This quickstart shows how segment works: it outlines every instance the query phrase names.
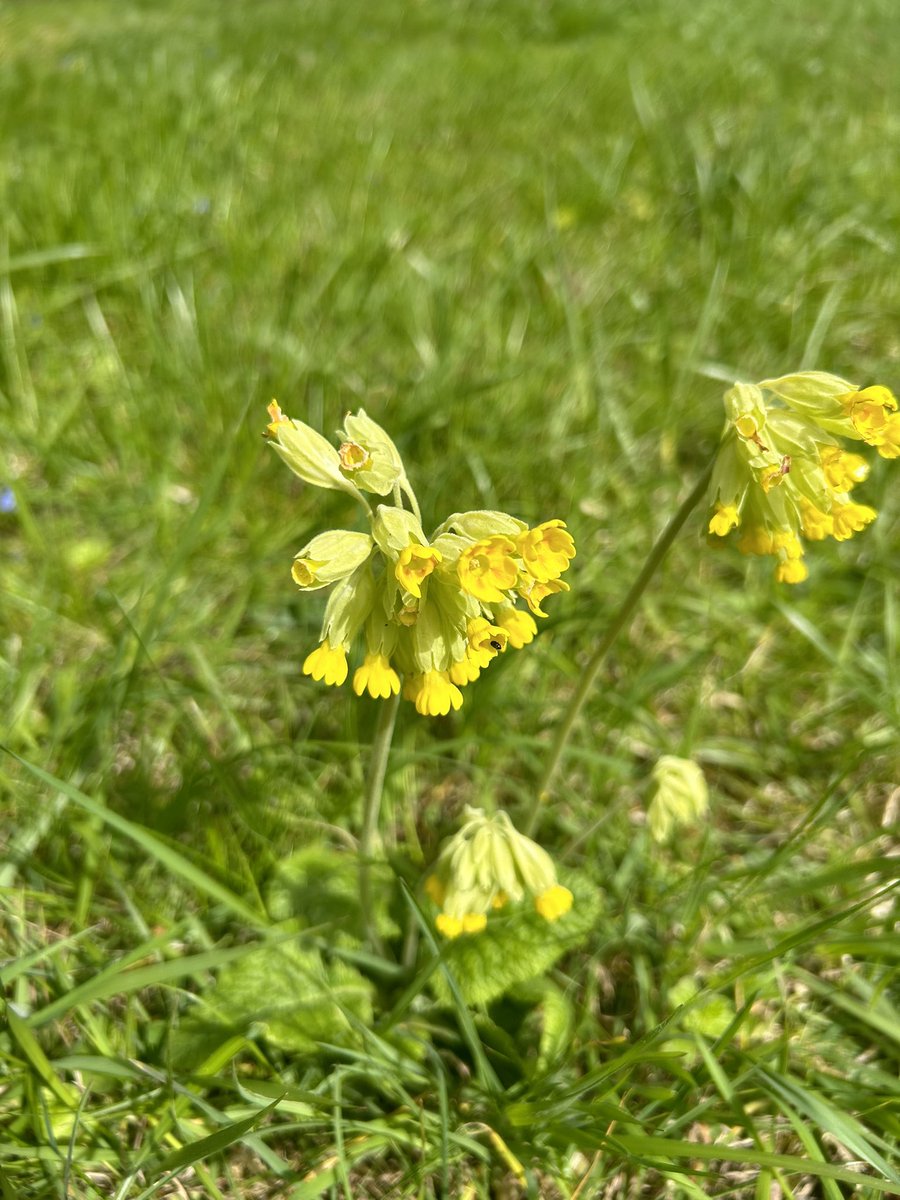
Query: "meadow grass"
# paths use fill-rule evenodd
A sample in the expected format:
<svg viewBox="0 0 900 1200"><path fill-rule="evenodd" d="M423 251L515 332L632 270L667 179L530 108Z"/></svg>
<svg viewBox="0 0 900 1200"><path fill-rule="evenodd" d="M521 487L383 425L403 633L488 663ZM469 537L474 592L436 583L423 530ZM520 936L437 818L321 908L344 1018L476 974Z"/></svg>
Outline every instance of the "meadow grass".
<svg viewBox="0 0 900 1200"><path fill-rule="evenodd" d="M3 857L0 868L5 1019L0 1029L0 1189L5 1200L419 1196L873 1196L900 1188L895 905L898 761L896 465L876 459L863 497L881 516L859 540L812 547L808 584L779 588L769 567L706 545L702 510L677 541L592 692L542 814L539 838L571 878L587 928L549 972L471 1004L445 969L417 884L465 804L492 801L524 816L569 696L653 541L715 452L724 386L808 366L898 386L899 91L896 11L890 0L802 0L792 5L665 0L332 3L46 0L0 4L0 101L6 145L0 172L0 486L13 488L15 511L0 513ZM393 433L432 525L456 508L503 508L532 523L561 515L578 542L571 583L531 648L498 661L453 717L429 722L402 708L386 783L385 958L360 948L353 856L376 704L301 677L323 605L292 587L289 559L314 531L355 521L349 502L300 485L260 441L271 397L326 434L360 404ZM651 766L663 752L694 756L712 786L710 819L666 849L651 842L644 821ZM401 953L407 929L418 929L419 958Z"/></svg>

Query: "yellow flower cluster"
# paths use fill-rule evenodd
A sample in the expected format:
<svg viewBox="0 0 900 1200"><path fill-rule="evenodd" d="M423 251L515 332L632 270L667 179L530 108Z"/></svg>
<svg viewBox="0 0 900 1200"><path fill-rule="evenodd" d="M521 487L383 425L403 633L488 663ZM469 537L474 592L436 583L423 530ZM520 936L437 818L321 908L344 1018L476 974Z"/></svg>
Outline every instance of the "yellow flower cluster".
<svg viewBox="0 0 900 1200"><path fill-rule="evenodd" d="M338 449L303 422L288 419L273 402L267 432L269 442L297 475L316 486L341 490L359 500L368 517L369 532L334 530L316 536L296 554L291 574L298 587L307 592L331 586L319 645L302 664L304 673L327 684L342 685L349 675L347 656L358 636L363 635L367 653L351 679L354 692L384 699L402 692L422 715L444 715L462 706L462 689L510 645L518 650L530 642L538 630L533 616L547 616L540 605L548 596L569 589L561 577L575 554L574 541L561 520L551 520L529 529L525 523L503 512L475 511L453 514L427 538L422 528L419 508L398 451L386 433L362 411L347 416ZM365 492L393 498L372 508ZM517 607L520 599L530 612Z"/></svg>
<svg viewBox="0 0 900 1200"><path fill-rule="evenodd" d="M425 890L431 900L442 910L435 921L438 931L448 938L481 932L486 927L488 914L520 901L527 895L531 896L535 911L550 923L557 920L572 909L572 892L558 883L555 867L550 857L537 843L518 832L504 811L487 817L482 809L467 807L460 830L446 841L432 870L425 882Z"/></svg>
<svg viewBox="0 0 900 1200"><path fill-rule="evenodd" d="M877 516L874 508L851 500L851 490L866 479L870 468L864 458L843 448L841 437L875 446L882 458L900 457L900 413L892 392L880 385L860 389L842 378L811 370L753 384L737 383L725 395L726 425L710 486L709 533L722 538L739 528L738 547L742 553L775 557L777 581L797 584L807 578L803 539L814 541L830 537L844 541L863 529Z"/></svg>

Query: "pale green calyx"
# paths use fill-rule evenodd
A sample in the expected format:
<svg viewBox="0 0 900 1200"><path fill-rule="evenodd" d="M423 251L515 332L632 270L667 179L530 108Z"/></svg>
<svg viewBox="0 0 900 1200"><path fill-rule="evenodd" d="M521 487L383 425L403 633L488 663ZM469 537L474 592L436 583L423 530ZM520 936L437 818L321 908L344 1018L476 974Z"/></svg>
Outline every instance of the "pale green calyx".
<svg viewBox="0 0 900 1200"><path fill-rule="evenodd" d="M478 541L492 536L501 535L514 538L528 528L526 523L503 512L488 510L475 510L467 512L451 514L435 531L435 537L448 533L457 534L470 541Z"/></svg>
<svg viewBox="0 0 900 1200"><path fill-rule="evenodd" d="M306 482L321 488L343 491L361 500L359 490L342 475L339 453L321 434L302 422L286 417L274 400L267 410L271 419L266 431L269 442L294 473Z"/></svg>
<svg viewBox="0 0 900 1200"><path fill-rule="evenodd" d="M361 409L355 414L347 414L343 429L338 432L341 442L338 453L342 475L361 490L387 496L405 477L403 463L395 445L383 429Z"/></svg>
<svg viewBox="0 0 900 1200"><path fill-rule="evenodd" d="M376 587L371 567L365 563L336 585L327 602L322 628L321 638L333 647L338 645L349 647L363 627L372 611L376 596Z"/></svg>
<svg viewBox="0 0 900 1200"><path fill-rule="evenodd" d="M372 534L379 548L386 557L394 560L412 543L427 545L427 540L418 519L409 511L385 505L379 505L376 509L372 524Z"/></svg>
<svg viewBox="0 0 900 1200"><path fill-rule="evenodd" d="M857 390L857 386L840 377L826 372L812 370L803 372L797 372L773 379L765 380L758 384L760 388L768 390L798 411L817 415L830 408L838 415L842 410L841 399Z"/></svg>
<svg viewBox="0 0 900 1200"><path fill-rule="evenodd" d="M344 530L334 530L318 535L299 551L295 557L291 573L296 584L304 590L317 590L347 577L367 560L376 545L369 534Z"/></svg>
<svg viewBox="0 0 900 1200"><path fill-rule="evenodd" d="M678 827L695 825L708 809L708 789L702 769L692 760L665 754L657 762L652 773L656 789L647 814L648 826L654 839L661 842L668 840L673 831Z"/></svg>
<svg viewBox="0 0 900 1200"><path fill-rule="evenodd" d="M748 440L760 446L762 432L765 428L767 409L759 386L739 382L726 392L723 399L727 417L741 438Z"/></svg>

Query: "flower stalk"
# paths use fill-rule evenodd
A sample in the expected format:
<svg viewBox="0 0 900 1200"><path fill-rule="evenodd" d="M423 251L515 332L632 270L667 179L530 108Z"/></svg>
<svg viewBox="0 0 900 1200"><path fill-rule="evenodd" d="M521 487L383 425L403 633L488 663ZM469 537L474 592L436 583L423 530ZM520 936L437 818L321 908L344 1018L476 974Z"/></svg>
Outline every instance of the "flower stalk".
<svg viewBox="0 0 900 1200"><path fill-rule="evenodd" d="M385 780L400 698L399 693L391 696L380 706L372 741L366 781L362 827L358 846L360 899L368 943L375 952L383 953L375 920L375 906L373 902L372 870L375 859L381 856L382 846L379 827Z"/></svg>
<svg viewBox="0 0 900 1200"><path fill-rule="evenodd" d="M643 594L688 518L704 496L710 481L715 463L714 459L707 467L653 546L640 572L614 615L582 674L581 680L570 701L559 725L524 824L524 831L527 836L533 835L539 823L541 811L548 800L566 749L585 704L595 684L609 652L620 634L630 621Z"/></svg>

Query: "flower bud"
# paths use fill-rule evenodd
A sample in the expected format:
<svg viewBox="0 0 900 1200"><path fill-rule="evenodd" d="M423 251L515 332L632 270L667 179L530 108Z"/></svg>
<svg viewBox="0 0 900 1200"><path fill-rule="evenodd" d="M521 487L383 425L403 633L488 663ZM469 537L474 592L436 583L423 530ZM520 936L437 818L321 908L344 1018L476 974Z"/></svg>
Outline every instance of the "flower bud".
<svg viewBox="0 0 900 1200"><path fill-rule="evenodd" d="M401 458L395 445L383 429L361 409L355 414L347 414L343 430L339 431L342 442L338 452L340 467L343 476L364 491L386 496L405 475Z"/></svg>
<svg viewBox="0 0 900 1200"><path fill-rule="evenodd" d="M293 472L307 483L323 488L342 491L359 498L358 489L342 475L339 452L320 434L304 423L287 418L274 400L268 408L271 421L267 428L266 434L272 446Z"/></svg>
<svg viewBox="0 0 900 1200"><path fill-rule="evenodd" d="M291 574L298 586L307 591L320 589L348 576L366 561L375 546L373 539L366 533L342 530L326 532L312 539L295 557Z"/></svg>
<svg viewBox="0 0 900 1200"><path fill-rule="evenodd" d="M483 810L467 807L461 829L445 843L426 885L426 893L443 909L436 926L446 937L454 937L463 932L475 932L484 927L488 913L504 908L509 902L518 902L527 894L532 896L535 910L547 921L555 921L571 909L572 893L558 882L555 867L550 857L537 843L518 832L504 811L487 817Z"/></svg>

